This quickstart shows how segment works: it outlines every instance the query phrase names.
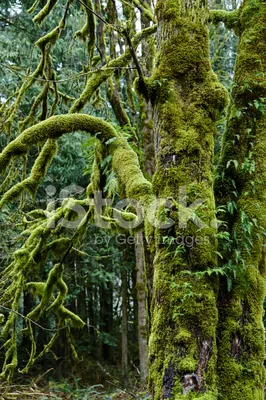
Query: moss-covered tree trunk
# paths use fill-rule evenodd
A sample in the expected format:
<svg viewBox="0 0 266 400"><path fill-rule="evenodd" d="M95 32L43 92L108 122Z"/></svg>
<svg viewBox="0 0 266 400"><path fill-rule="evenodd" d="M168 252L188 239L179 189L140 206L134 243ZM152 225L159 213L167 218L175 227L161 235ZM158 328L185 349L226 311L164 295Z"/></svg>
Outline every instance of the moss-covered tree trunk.
<svg viewBox="0 0 266 400"><path fill-rule="evenodd" d="M264 329L262 321L265 290L265 253L262 246L265 241L266 219L265 197L266 179L265 163L266 157L266 117L264 112L266 99L266 7L264 1L255 1L245 0L237 13L227 15L216 12L216 18L233 22L239 37L239 44L235 70L235 81L229 111L227 129L224 139L216 187L217 197L221 205L226 206L228 224L231 238L224 261L226 265L232 289L228 292L226 282L221 281L219 299L219 348L218 357L219 389L224 400L246 399L262 400L264 396L265 373L264 368ZM222 243L221 250L226 246Z"/></svg>
<svg viewBox="0 0 266 400"><path fill-rule="evenodd" d="M152 327L149 345L150 359L150 384L155 400L171 398L177 399L190 398L213 399L217 399L216 384L216 330L218 315L216 304L217 290L217 282L199 272L216 267L216 235L213 188L213 138L215 131L215 121L219 110L223 108L226 101L226 93L212 72L209 59L209 49L208 32L206 25L207 12L205 3L200 1L158 0L156 10L158 21L157 48L157 61L155 71L152 77L146 81L145 93L153 102L156 145L156 170L154 178L154 186L156 197L162 199L158 213L161 217L165 214L165 227L157 227L155 235L156 246ZM186 206L200 199L200 203L194 203L190 211ZM169 218L176 223L170 227Z"/></svg>

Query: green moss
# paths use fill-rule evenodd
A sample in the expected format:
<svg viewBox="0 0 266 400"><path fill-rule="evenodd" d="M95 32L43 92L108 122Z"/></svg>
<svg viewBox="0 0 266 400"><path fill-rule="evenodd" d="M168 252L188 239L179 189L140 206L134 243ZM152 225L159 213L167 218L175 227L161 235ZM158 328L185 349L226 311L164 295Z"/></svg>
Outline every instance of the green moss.
<svg viewBox="0 0 266 400"><path fill-rule="evenodd" d="M11 188L5 193L0 202L0 208L2 208L5 203L10 202L18 197L23 191L28 191L33 198L36 193L38 187L44 177L49 166L57 152L57 141L49 139L44 146L41 152L37 158L32 168L30 176L21 182L18 183Z"/></svg>
<svg viewBox="0 0 266 400"><path fill-rule="evenodd" d="M219 381L219 390L223 399L228 400L235 400L239 398L262 400L264 396L265 371L264 366L264 329L262 324L263 304L265 293L265 256L261 234L265 227L265 160L266 155L264 103L261 99L265 96L266 83L264 75L266 62L265 27L266 16L264 3L260 1L243 1L238 13L238 24L239 46L235 69L235 78L228 118L227 130L224 138L216 186L217 199L221 204L225 204L230 200L230 196L233 191L237 191L236 207L238 211L226 216L229 222L233 249L227 256L225 263L229 260L237 265L237 278L233 283L232 292L225 297L220 296L220 317L219 336L221 337L218 355ZM236 259L236 248L240 255L240 263ZM221 282L222 288L225 292L225 283ZM229 163L234 159L234 166ZM248 165L253 165L252 171Z"/></svg>
<svg viewBox="0 0 266 400"><path fill-rule="evenodd" d="M216 266L216 230L212 222L215 218L212 169L213 161L213 139L215 132L215 122L228 100L227 92L219 82L210 67L208 33L204 22L209 12L196 5L185 8L184 2L170 1L157 1L156 9L159 22L158 51L156 68L150 82L159 81L157 94L149 94L156 110L157 122L155 126L157 149L157 164L153 185L157 197L171 200L172 204L167 215L176 222L172 228L164 231L155 230L156 248L152 321L152 331L150 341L150 385L154 393L154 399L161 399L162 395L176 399L188 398L217 399L216 380L216 362L217 358L216 333L218 314L216 302L218 284L214 278L210 280L204 275L200 279L196 272ZM190 204L199 199L204 199L203 204L197 207L196 214L206 225L200 228L192 221L188 219L186 229L178 226L179 219L190 212L179 204L181 200L179 188L183 186L186 191L183 196L185 203ZM162 236L170 236L169 230L174 238L184 238L184 245L180 246L163 244ZM185 377L194 374L198 382L187 394L184 385ZM194 239L202 236L202 241L185 244L185 239L190 238Z"/></svg>
<svg viewBox="0 0 266 400"><path fill-rule="evenodd" d="M151 183L145 179L140 169L138 158L136 154L122 137L118 137L111 125L96 117L92 117L85 114L70 114L51 117L44 121L27 129L6 147L0 155L0 163L1 171L4 171L11 159L15 156L26 154L31 146L44 140L57 138L64 134L79 130L89 132L92 134L101 133L104 142L111 138L118 138L110 144L110 151L113 156L113 168L116 171L121 182L125 185L127 196L137 200L151 196L152 190ZM43 170L47 164L47 159L50 160L52 153L47 143L40 156L36 161L36 165L33 168L32 172L36 178L30 181L35 189L36 182L42 176ZM55 142L51 141L49 146Z"/></svg>
<svg viewBox="0 0 266 400"><path fill-rule="evenodd" d="M59 36L61 30L59 26L58 26L55 28L50 32L43 37L39 39L36 43L36 44L40 49L44 49L45 47L48 43L55 44Z"/></svg>
<svg viewBox="0 0 266 400"><path fill-rule="evenodd" d="M156 101L165 89L166 88L162 87L163 83L160 81L156 79L148 78L145 77L144 79L136 78L134 82L134 87L137 93L142 96L148 101L151 100L152 102Z"/></svg>
<svg viewBox="0 0 266 400"><path fill-rule="evenodd" d="M95 21L93 13L88 9L89 7L92 11L93 9L92 0L85 0L84 3L87 7L83 6L86 16L86 21L84 25L80 30L75 33L74 38L77 37L85 41L89 38L88 47L88 51L91 59L92 59L94 50L95 38Z"/></svg>
<svg viewBox="0 0 266 400"><path fill-rule="evenodd" d="M67 199L57 211L49 208L44 212L35 212L28 217L37 218L37 221L25 220L27 228L23 233L24 237L29 235L22 247L14 253L14 260L4 273L2 283L4 285L9 282L1 299L4 303L12 300L11 309L17 310L23 289L30 289L40 298L40 302L27 316L27 321L38 321L43 314L52 312L58 317L58 327L66 326L70 323L79 329L85 325L80 318L64 307L64 301L67 294L67 288L63 278L63 262L54 265L49 274L46 282L26 282L27 278L38 267L44 264L50 250L54 253L56 259L61 259L63 254L67 252L72 245L67 238L56 239L49 242L52 233L51 228L57 226L53 233L60 233L61 226L57 223L62 217L72 220L71 208L77 204L88 207L88 211L79 225L76 232L77 239L83 235L92 211L89 203L84 200L78 203L73 199ZM57 149L57 138L66 133L81 130L95 134L99 137L104 145L109 140L108 149L112 157L113 167L128 196L142 202L146 208L153 199L151 183L145 179L141 171L137 156L125 139L115 131L113 127L100 119L83 114L57 115L27 129L8 145L0 155L1 172L8 166L9 162L17 157L28 153L32 145L39 143L45 143L33 166L30 176L6 192L1 201L1 207L6 201L10 201L19 195L23 190L28 190L33 196L47 169ZM3 368L3 375L11 376L17 364L16 349L16 340L10 339L17 317L17 313L11 313L3 329L3 334L6 341L6 362ZM27 331L30 337L32 344L30 357L24 371L28 370L35 360L50 349L59 334L54 335L40 354L36 356L36 345L32 329L29 322ZM131 220L136 217L132 212L127 211L122 213L125 220ZM96 159L101 160L103 145L98 144L96 154ZM96 173L93 179L94 189L98 184L98 170L95 169ZM14 363L7 364L11 357Z"/></svg>
<svg viewBox="0 0 266 400"><path fill-rule="evenodd" d="M221 22L223 22L228 29L233 29L237 30L239 27L239 14L238 10L231 11L221 10L211 10L210 13L210 21L215 24L217 24Z"/></svg>
<svg viewBox="0 0 266 400"><path fill-rule="evenodd" d="M35 0L35 1L31 7L27 10L28 13L32 13L34 10L35 12L35 10L38 5L40 1L41 0Z"/></svg>
<svg viewBox="0 0 266 400"><path fill-rule="evenodd" d="M50 13L56 4L58 0L48 0L44 7L42 8L38 14L34 17L33 21L36 23L41 24L44 20ZM29 12L33 12L37 4L35 2L34 4L29 11Z"/></svg>
<svg viewBox="0 0 266 400"><path fill-rule="evenodd" d="M131 58L131 53L129 49L126 49L125 53L115 59L110 61L108 65L94 72L90 75L85 88L78 99L74 103L70 110L70 113L80 112L84 107L91 99L94 94L103 82L107 81L108 78L112 76L116 68L120 68L127 65ZM156 32L157 26L153 25L152 27L147 28L136 34L132 41L133 46L136 47L138 46L142 39L148 37Z"/></svg>

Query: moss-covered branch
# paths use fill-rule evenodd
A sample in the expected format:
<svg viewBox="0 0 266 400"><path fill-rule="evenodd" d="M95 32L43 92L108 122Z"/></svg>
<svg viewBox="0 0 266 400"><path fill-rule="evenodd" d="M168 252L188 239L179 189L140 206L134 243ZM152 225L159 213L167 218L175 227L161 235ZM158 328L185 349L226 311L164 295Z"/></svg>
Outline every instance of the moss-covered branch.
<svg viewBox="0 0 266 400"><path fill-rule="evenodd" d="M75 33L74 38L77 37L85 41L86 41L88 37L88 47L89 61L89 65L93 55L96 38L95 35L95 21L94 14L89 10L94 8L93 7L92 2L91 0L83 0L85 5L86 6L83 5L84 10L86 14L86 20L84 25L80 30Z"/></svg>
<svg viewBox="0 0 266 400"><path fill-rule="evenodd" d="M238 10L231 11L221 10L211 10L210 13L210 22L216 24L223 22L225 25L228 29L237 29L239 22L239 14Z"/></svg>
<svg viewBox="0 0 266 400"><path fill-rule="evenodd" d="M90 205L88 211L77 227L74 236L70 239L64 237L59 239L51 240L54 235L57 236L64 228L60 223L61 218L69 218L74 199L68 199L56 210L50 210L43 211L30 213L32 217L38 218L32 222L24 220L28 227L22 234L28 237L23 246L14 253L14 261L5 270L2 274L0 284L0 288L3 293L1 297L1 303L10 306L11 312L2 330L2 336L6 341L4 345L6 351L5 358L5 362L0 376L10 379L17 365L17 346L15 334L16 332L16 323L18 315L17 311L23 291L30 289L41 299L40 303L26 316L27 324L27 328L22 331L28 333L31 341L31 352L29 360L23 371L27 371L37 358L49 351L57 337L59 330L63 328L69 330L68 322L74 326L80 328L85 325L80 318L70 311L65 308L63 304L67 293L67 289L63 277L63 266L66 258L72 248L74 242L78 242L83 235L91 214L91 210ZM38 356L36 356L36 344L31 325L32 320L38 321L42 314L52 312L57 316L58 322L58 328L56 333ZM51 251L58 262L54 265L49 274L46 282L30 282L26 283L30 275L34 272L35 268L39 268L45 265L49 251ZM58 292L55 299L53 294L54 290ZM85 202L81 203L85 208Z"/></svg>
<svg viewBox="0 0 266 400"><path fill-rule="evenodd" d="M32 168L30 176L21 182L18 183L6 192L0 201L0 210L4 204L9 202L13 199L18 197L22 192L26 190L33 196L35 195L38 187L45 175L47 170L57 151L57 141L53 139L48 139L42 150L36 160Z"/></svg>
<svg viewBox="0 0 266 400"><path fill-rule="evenodd" d="M41 24L48 16L52 10L55 6L58 0L48 0L45 5L40 11L34 18L33 21L36 23ZM33 12L35 8L35 3L28 12ZM37 2L36 6L38 4Z"/></svg>
<svg viewBox="0 0 266 400"><path fill-rule="evenodd" d="M115 138L109 146L109 150L113 157L113 167L117 174L119 180L124 187L127 197L142 201L147 206L152 199L152 186L150 182L145 179L141 171L138 158L125 139L117 133L111 125L97 117L92 117L85 114L67 114L54 116L27 129L8 145L0 155L0 170L3 173L13 158L27 154L29 150L33 145L48 139L56 139L64 134L78 131L83 131L98 135L98 136L104 144L108 139ZM34 165L30 177L19 183L9 190L3 197L0 203L0 207L7 201L16 197L24 190L35 192L46 171L47 167L55 153L54 149L48 149L54 141L48 141Z"/></svg>
<svg viewBox="0 0 266 400"><path fill-rule="evenodd" d="M19 90L15 101L9 109L6 109L5 113L3 115L3 119L5 123L8 127L10 127L13 120L16 112L17 112L19 105L23 98L27 90L32 86L35 81L42 73L44 69L45 63L45 56L44 52L42 52L42 56L40 61L34 72L27 77ZM0 112L5 109L5 104L0 108Z"/></svg>
<svg viewBox="0 0 266 400"><path fill-rule="evenodd" d="M133 4L138 8L143 15L144 16L150 20L150 21L155 22L156 18L148 4L146 2L142 2L138 0L132 0Z"/></svg>
<svg viewBox="0 0 266 400"><path fill-rule="evenodd" d="M111 76L112 76L115 70L123 67L127 66L130 61L132 56L128 47L124 54L115 59L108 62L106 66L92 73L88 80L85 88L78 99L74 103L70 111L71 113L75 113L81 111L84 107L91 99L97 88ZM134 47L137 47L142 40L156 32L157 26L153 24L153 26L145 29L140 32L132 39L132 43Z"/></svg>

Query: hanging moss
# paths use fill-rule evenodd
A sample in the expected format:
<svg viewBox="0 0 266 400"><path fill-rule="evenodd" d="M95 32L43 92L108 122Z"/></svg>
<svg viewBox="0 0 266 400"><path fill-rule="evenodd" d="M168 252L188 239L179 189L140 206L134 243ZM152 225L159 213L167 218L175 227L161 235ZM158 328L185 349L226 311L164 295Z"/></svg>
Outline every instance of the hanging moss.
<svg viewBox="0 0 266 400"><path fill-rule="evenodd" d="M41 299L40 303L27 315L28 320L38 321L42 314L52 312L58 317L58 327L65 327L69 320L72 325L79 328L85 326L80 318L65 308L63 304L68 289L63 279L63 261L52 268L45 283L37 282L30 282L26 284L28 276L37 268L45 264L49 251L53 252L56 258L61 258L62 253L67 253L72 245L65 237L48 242L51 235L60 233L63 228L58 222L62 217L66 220L71 220L73 214L71 210L78 204L89 208L76 230L73 241L81 238L85 231L92 212L90 202L86 205L86 200L77 202L73 199L66 199L58 210L48 209L44 212L36 211L30 214L28 218L35 218L35 220L24 220L27 226L23 234L27 239L22 247L14 253L14 261L3 273L1 283L5 289L1 301L13 310L17 311L22 292L27 288L33 290ZM111 125L98 118L89 116L85 114L70 114L54 116L27 129L8 145L0 155L1 173L5 170L11 161L17 157L28 153L32 145L45 142L43 147L33 166L30 176L6 192L1 200L1 206L15 198L25 189L34 194L56 152L57 146L57 138L64 134L79 130L89 132L100 138L103 144L112 139L106 147L112 155L112 162L121 184L125 186L127 196L142 202L145 207L153 200L152 185L146 180L141 172L137 156L125 139L117 133ZM10 315L3 328L3 335L6 341L6 359L1 376L10 379L17 365L17 349L16 340L12 332L18 315L14 312ZM36 346L32 329L29 321L27 330L32 344L30 358L23 371L26 372L36 359L49 350L58 336L58 331L38 356L36 352ZM129 212L122 212L123 218L129 221L134 220L135 215ZM93 181L94 189L97 188L98 173L95 168ZM101 157L102 147L99 143L97 157ZM58 291L57 296L53 296L54 290ZM12 362L8 364L10 358Z"/></svg>
<svg viewBox="0 0 266 400"><path fill-rule="evenodd" d="M77 99L69 111L72 113L80 112L91 99L97 88L111 76L112 76L115 70L127 66L129 61L131 60L131 53L129 49L126 49L125 53L115 59L110 61L107 65L96 71L90 76L88 80L85 88L78 99ZM152 27L147 28L136 34L132 41L133 46L137 47L141 40L156 32L157 26L153 25Z"/></svg>
<svg viewBox="0 0 266 400"><path fill-rule="evenodd" d="M29 13L30 13L34 12L40 1L41 0L35 0L35 1L32 5L27 11Z"/></svg>
<svg viewBox="0 0 266 400"><path fill-rule="evenodd" d="M27 90L32 86L36 79L37 78L41 75L44 69L45 63L45 56L44 52L42 52L42 56L40 61L38 65L33 73L27 77L19 90L15 101L13 105L9 108L5 114L6 121L5 122L5 126L8 127L8 131L10 131L10 128L16 113L21 102Z"/></svg>
<svg viewBox="0 0 266 400"><path fill-rule="evenodd" d="M36 98L27 117L20 123L19 122L19 126L22 131L26 128L28 124L32 123L33 125L34 121L34 117L37 110L42 101L46 98L48 93L49 87L49 83L48 83L46 84L45 84L42 90Z"/></svg>
<svg viewBox="0 0 266 400"><path fill-rule="evenodd" d="M58 0L48 0L45 5L40 11L34 18L33 21L36 23L41 24L50 13L55 6ZM31 14L35 8L37 4L35 2L34 4L29 11Z"/></svg>
<svg viewBox="0 0 266 400"><path fill-rule="evenodd" d="M55 264L49 274L46 282L26 282L30 274L32 274L37 267L39 268L45 264L49 250L55 251L55 258L59 259L70 251L73 244L64 238L46 244L52 233L52 227L56 227L54 233L59 232L62 228L58 223L61 219L64 213L64 208L68 209L72 199L68 199L67 204L57 210L40 215L40 219L30 225L22 234L28 237L21 249L17 250L14 255L14 260L2 275L1 284L1 289L5 289L4 294L1 298L1 302L15 311L10 313L9 317L4 326L2 334L6 341L4 345L6 349L5 360L1 376L10 379L17 365L17 343L14 335L17 317L17 312L19 303L23 290L29 289L42 299L40 303L25 317L28 325L24 332L29 334L31 342L31 353L26 367L22 370L26 373L35 360L49 350L58 336L60 329L66 327L69 323L78 328L82 328L85 325L81 319L73 313L65 308L63 304L67 293L67 288L63 278L63 263L65 255L60 263ZM42 314L52 312L58 317L58 329L50 341L39 355L36 355L36 344L31 325L31 321L37 321ZM82 226L78 226L75 235L77 239L85 233ZM8 365L9 359L12 359L12 363ZM58 293L54 299L54 292ZM84 223L82 220L80 225Z"/></svg>
<svg viewBox="0 0 266 400"><path fill-rule="evenodd" d="M84 41L88 41L89 66L93 57L94 50L96 37L95 36L95 21L93 12L93 5L91 0L85 0L84 3L87 7L83 6L86 16L86 21L84 25L80 30L75 33L74 38L77 37Z"/></svg>
<svg viewBox="0 0 266 400"><path fill-rule="evenodd" d="M6 202L10 202L15 199L24 191L28 191L33 198L35 196L37 189L39 185L42 181L46 174L46 172L49 166L57 152L57 140L48 140L44 146L41 152L35 162L32 168L30 176L21 182L20 182L15 185L5 193L0 201L0 210Z"/></svg>

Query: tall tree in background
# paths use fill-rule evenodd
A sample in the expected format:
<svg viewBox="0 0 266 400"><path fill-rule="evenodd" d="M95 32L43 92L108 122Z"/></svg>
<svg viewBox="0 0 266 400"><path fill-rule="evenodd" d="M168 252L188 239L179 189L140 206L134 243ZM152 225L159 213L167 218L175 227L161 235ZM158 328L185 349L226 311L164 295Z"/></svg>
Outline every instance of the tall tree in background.
<svg viewBox="0 0 266 400"><path fill-rule="evenodd" d="M7 213L15 200L20 199L20 211L23 222L19 245L3 273L1 281L1 305L11 310L3 329L6 353L2 376L10 379L18 364L18 310L25 290L33 292L38 300L27 315L23 332L31 341L30 357L23 371L28 371L35 361L51 349L63 330L75 355L71 339L71 326L82 328L85 324L77 314L77 302L71 310L66 306L67 290L65 271L69 259L80 252L90 224L96 221L99 227L118 232L133 230L136 241L137 286L140 362L143 381L147 373L147 337L151 313L151 333L149 343L150 370L149 383L155 400L171 398L178 399L188 398L233 400L239 398L262 400L264 389L264 331L262 323L263 301L265 293L265 264L263 248L265 232L264 198L265 176L264 126L265 88L265 4L260 0L245 0L239 9L231 12L213 11L210 15L205 1L157 0L155 12L151 1L104 2L87 0L78 2L50 0L46 2L35 2L29 12L35 12L34 22L46 27L36 43L40 58L35 51L30 69L18 70L13 59L8 67L22 82L21 86L16 82L13 95L3 89L1 109L2 126L5 133L1 138L0 170L2 174L0 208ZM26 201L25 192L34 197L58 149L58 139L63 135L82 130L96 137L93 146L93 163L88 169L90 180L82 197L70 197L61 202L51 201L46 210ZM214 191L214 136L216 123L227 102L228 94L211 69L207 23L210 19L214 23L223 22L240 37L234 82ZM124 383L128 366L128 270L123 266L120 271L122 278L122 342ZM53 57L59 50L65 37L84 40L85 46L78 47L79 61L72 67L63 50L62 63ZM47 315L52 315L57 325L42 349L37 346L33 325L40 322ZM101 199L100 193L106 193L113 199L130 198L132 203L119 210ZM68 29L68 23L76 12L80 12L79 4L87 18L83 27ZM103 284L96 289L88 285L85 292L85 304L90 299L87 290L113 295L113 286ZM114 313L102 299L99 304L100 321ZM45 25L52 14L62 18L57 26ZM136 10L141 13L142 30L136 34ZM84 78L84 85L67 86L72 68L71 82ZM157 59L153 62L153 35L156 30ZM132 91L135 69L138 75L135 85L141 105ZM151 290L152 274L150 254L154 255L154 282ZM140 205L144 212L144 223L138 226ZM219 230L216 218L216 206L222 212ZM141 42L144 59L140 59L137 47ZM108 104L112 107L111 124L106 121L110 108ZM153 295L151 310L147 308L152 291ZM47 270L44 281L39 271ZM16 172L19 167L23 173L21 178ZM85 316L90 317L87 305ZM108 267L103 259L103 270Z"/></svg>

